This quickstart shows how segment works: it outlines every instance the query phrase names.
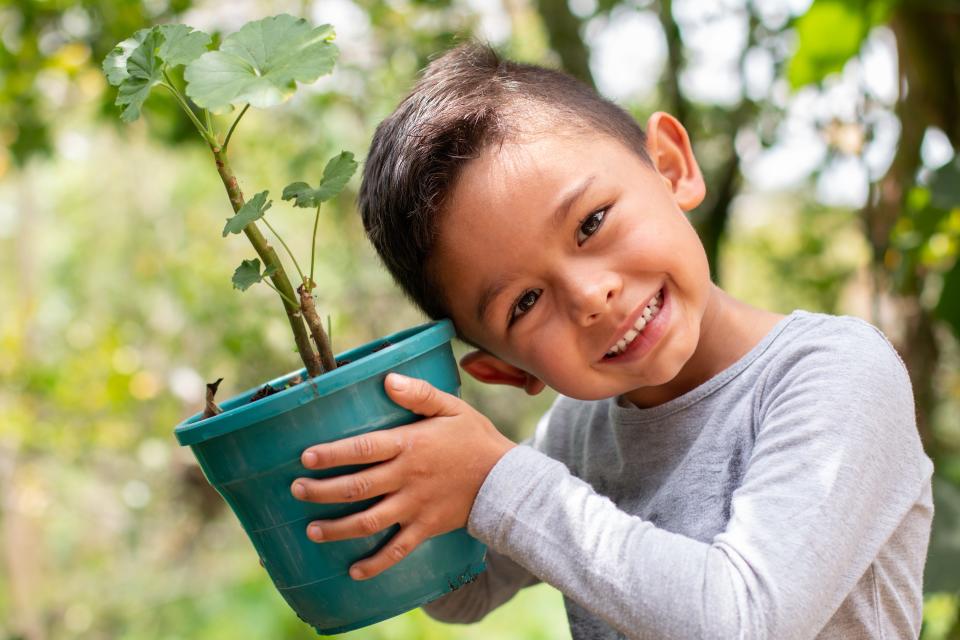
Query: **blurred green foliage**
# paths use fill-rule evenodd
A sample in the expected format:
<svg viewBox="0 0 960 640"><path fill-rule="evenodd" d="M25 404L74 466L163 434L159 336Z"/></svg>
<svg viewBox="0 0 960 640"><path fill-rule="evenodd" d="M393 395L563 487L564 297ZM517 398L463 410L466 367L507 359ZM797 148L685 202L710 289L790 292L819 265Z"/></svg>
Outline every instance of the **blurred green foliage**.
<svg viewBox="0 0 960 640"><path fill-rule="evenodd" d="M300 366L275 294L261 286L242 293L229 287L234 267L251 254L243 239L219 237L230 211L208 152L169 96L151 95L137 124L122 127L98 64L115 44L143 26L184 20L220 39L245 21L284 11L311 18L325 3L265 1L232 6L174 0L18 1L0 9L0 405L0 638L315 638L287 608L268 581L240 528L171 434L172 426L201 407L203 382L223 376L222 398ZM765 93L742 90L730 103L710 102L679 81L696 53L688 41L696 25L663 1L572 3L503 2L510 29L501 44L508 56L556 65L589 53L599 42L583 34L633 12L656 16L662 27L668 55L653 92L623 101L637 115L662 107L684 116L710 187L707 203L694 214L724 288L752 304L783 312L797 308L863 315L889 331L912 369L926 447L937 464L935 525L928 566L924 640L960 637L960 352L959 161L928 168L920 160L920 140L935 127L957 146L949 117L956 82L924 65L926 40L956 69L957 49L937 39L959 19L949 4L862 0L816 0L800 15L769 16L753 1L728 8L748 25L745 39L730 43L741 63L754 54L770 57L773 79ZM480 4L450 1L342 0L338 43L344 53L333 78L303 92L282 109L246 115L235 142L234 168L248 195L322 173L325 160L346 148L363 154L376 124L391 111L430 56L481 29ZM862 89L851 121L818 123L830 149L803 183L763 194L740 171L751 141L768 150L784 137L789 108L778 87L792 87L800 95L827 91L861 59L863 46L880 29L913 55L903 70L915 91L888 102ZM319 309L330 318L336 352L422 321L381 269L353 210L356 176L342 194L323 206L318 239ZM569 635L559 593L544 584L520 594L477 626L440 625L417 610L347 636L353 638L561 638ZM897 119L901 145L888 170L870 176L870 195L864 208L822 203L815 183L839 158L863 159L863 148L843 143L838 130L870 143L880 116ZM515 440L528 436L553 395L528 398L517 390L486 387L465 378L463 395ZM302 211L277 200L270 219L300 257L310 252ZM703 8L702 23L725 17Z"/></svg>
<svg viewBox="0 0 960 640"><path fill-rule="evenodd" d="M848 61L859 53L862 45L873 27L887 21L897 0L816 0L808 10L796 20L797 49L791 58L787 75L794 88L823 81L829 74L841 72Z"/></svg>

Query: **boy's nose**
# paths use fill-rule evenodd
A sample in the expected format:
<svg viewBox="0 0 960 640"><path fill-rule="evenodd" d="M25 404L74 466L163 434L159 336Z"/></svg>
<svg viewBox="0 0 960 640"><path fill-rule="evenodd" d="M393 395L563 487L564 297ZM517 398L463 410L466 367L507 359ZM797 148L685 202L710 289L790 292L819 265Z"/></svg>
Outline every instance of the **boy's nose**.
<svg viewBox="0 0 960 640"><path fill-rule="evenodd" d="M601 274L592 274L592 277L580 280L573 286L573 302L571 306L575 316L575 321L582 326L589 326L597 322L611 309L612 303L620 288L620 279L614 274L606 272Z"/></svg>

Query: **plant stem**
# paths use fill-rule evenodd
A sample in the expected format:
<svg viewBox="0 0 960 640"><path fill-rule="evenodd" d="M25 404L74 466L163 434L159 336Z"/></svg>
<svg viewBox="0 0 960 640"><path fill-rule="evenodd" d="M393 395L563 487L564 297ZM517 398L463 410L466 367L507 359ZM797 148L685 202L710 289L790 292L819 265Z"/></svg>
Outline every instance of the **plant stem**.
<svg viewBox="0 0 960 640"><path fill-rule="evenodd" d="M330 371L337 367L328 336L317 313L314 300L306 284L298 287L297 291L300 297L300 307L319 351L321 360L325 370Z"/></svg>
<svg viewBox="0 0 960 640"><path fill-rule="evenodd" d="M194 124L201 136L210 144L215 144L212 132L207 129L199 120L193 110L186 101L182 94L176 88L166 69L162 72L166 82L159 83L168 89Z"/></svg>
<svg viewBox="0 0 960 640"><path fill-rule="evenodd" d="M265 216L261 218L262 220L275 236L288 253L301 278L301 282L305 280L305 276L302 271L294 255L288 246L282 238L269 222Z"/></svg>
<svg viewBox="0 0 960 640"><path fill-rule="evenodd" d="M314 281L313 277L314 275L315 251L317 230L320 210L320 204L317 207L313 229L313 234L311 248L311 254L310 285L312 289Z"/></svg>
<svg viewBox="0 0 960 640"><path fill-rule="evenodd" d="M284 294L266 279L261 281L273 290L282 298L286 301L292 304L298 304L292 300Z"/></svg>
<svg viewBox="0 0 960 640"><path fill-rule="evenodd" d="M203 109L203 112L207 129L215 141L216 139L216 134L213 123L211 113L207 109Z"/></svg>
<svg viewBox="0 0 960 640"><path fill-rule="evenodd" d="M320 359L311 347L300 306L293 303L296 295L277 255L257 226L255 222L251 222L244 228L244 232L266 267L275 266L276 269L270 278L281 296L299 353L309 376L314 377L324 372ZM244 204L243 196L236 178L230 166L223 148L217 145L211 145L219 174L225 187L233 209L236 213Z"/></svg>
<svg viewBox="0 0 960 640"><path fill-rule="evenodd" d="M225 152L230 141L234 130L241 119L248 109L250 105L246 104L241 111L230 127L227 134L222 147Z"/></svg>

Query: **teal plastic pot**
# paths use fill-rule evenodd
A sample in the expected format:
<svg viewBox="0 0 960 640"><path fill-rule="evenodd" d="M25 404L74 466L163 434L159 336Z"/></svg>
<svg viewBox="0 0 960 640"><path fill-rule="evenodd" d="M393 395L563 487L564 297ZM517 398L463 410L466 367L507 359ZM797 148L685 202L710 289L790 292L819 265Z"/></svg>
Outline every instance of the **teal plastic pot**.
<svg viewBox="0 0 960 640"><path fill-rule="evenodd" d="M296 477L319 478L354 472L363 466L354 466L309 472L300 464L300 454L309 446L416 421L421 418L391 401L383 390L386 374L391 371L426 380L442 391L459 395L461 381L450 343L455 332L447 320L413 327L338 355L337 360L347 362L333 371L249 404L254 388L221 404L223 413L201 421L199 413L177 426L174 433L181 445L190 446L210 484L223 496L240 521L277 589L301 619L323 634L335 634L369 625L422 605L473 580L484 568L485 546L461 529L427 540L403 560L374 578L357 582L348 576L348 569L355 561L373 554L399 529L397 525L370 537L316 544L306 537L306 527L311 520L337 518L366 509L381 498L352 503L316 504L293 499L289 488ZM269 382L281 388L297 374L306 378L303 369Z"/></svg>

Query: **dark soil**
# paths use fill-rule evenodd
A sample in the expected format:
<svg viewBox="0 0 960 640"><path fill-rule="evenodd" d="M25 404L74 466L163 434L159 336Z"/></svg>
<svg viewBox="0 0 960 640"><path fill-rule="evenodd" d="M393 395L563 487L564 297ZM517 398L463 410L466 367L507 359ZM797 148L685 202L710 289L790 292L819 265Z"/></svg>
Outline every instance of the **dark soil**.
<svg viewBox="0 0 960 640"><path fill-rule="evenodd" d="M394 344L385 340L372 349L371 353L374 353L384 349ZM342 366L351 362L351 360L347 359L341 359L336 361L338 367Z"/></svg>
<svg viewBox="0 0 960 640"><path fill-rule="evenodd" d="M299 376L295 376L284 386L274 386L269 384L265 384L250 397L248 403L251 403L302 383L302 378ZM214 401L214 396L222 378L214 382L207 385L207 396L206 407L204 412L202 418L206 418L221 412L221 411ZM384 339L382 342L372 349L372 354L394 344ZM352 361L348 359L340 359L336 361L337 367L345 365Z"/></svg>
<svg viewBox="0 0 960 640"><path fill-rule="evenodd" d="M303 378L296 376L285 385L287 386L277 387L267 384L262 387L255 393L251 396L249 402L251 403L274 394L301 383ZM377 345L371 352L372 353L379 351L391 345L391 342L384 340L381 344ZM352 360L346 359L338 359L336 362L338 368L347 364Z"/></svg>
<svg viewBox="0 0 960 640"><path fill-rule="evenodd" d="M271 395L277 393L283 389L276 387L269 384L266 384L253 394L248 402L253 402ZM300 378L294 378L298 380Z"/></svg>

